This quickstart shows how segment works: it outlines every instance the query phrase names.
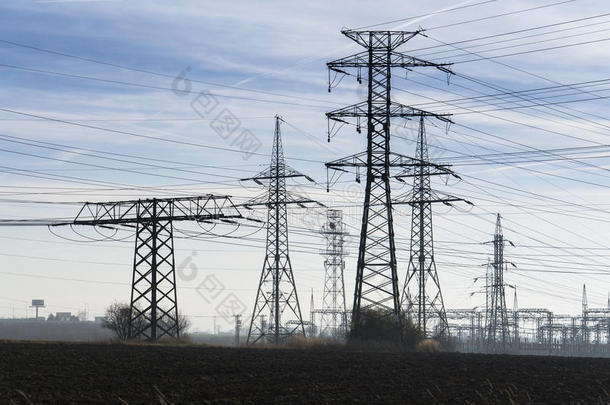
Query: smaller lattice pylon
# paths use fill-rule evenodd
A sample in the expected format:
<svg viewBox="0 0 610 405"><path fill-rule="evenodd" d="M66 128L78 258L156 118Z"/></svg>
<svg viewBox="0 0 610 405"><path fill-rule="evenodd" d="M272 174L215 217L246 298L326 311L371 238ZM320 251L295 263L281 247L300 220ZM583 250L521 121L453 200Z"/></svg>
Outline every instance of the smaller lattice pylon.
<svg viewBox="0 0 610 405"><path fill-rule="evenodd" d="M329 209L327 212L327 220L320 230L326 241L326 249L320 252L324 259L325 277L324 281L323 304L320 314L320 335L337 339L345 337L348 331L344 278L345 261L344 259L347 254L344 247L348 233L343 222L343 214L341 210Z"/></svg>
<svg viewBox="0 0 610 405"><path fill-rule="evenodd" d="M583 284L582 297L582 310L581 331L582 340L584 344L588 344L590 340L589 332L588 317L588 304L586 288L586 284Z"/></svg>
<svg viewBox="0 0 610 405"><path fill-rule="evenodd" d="M455 202L465 202L472 205L470 201L432 189L431 184L431 176L447 176L461 179L452 171L451 166L434 163L429 158L425 127L425 115L420 115L419 120L419 127L415 157L411 166L405 168L396 178L401 181L405 178L412 178L413 186L411 190L396 197L392 203L397 204L409 204L412 208L411 241L409 262L401 299L401 306L407 317L424 336L433 337L446 337L449 333L448 325L439 277L437 271L434 252L433 239L432 204L441 203L451 206Z"/></svg>
<svg viewBox="0 0 610 405"><path fill-rule="evenodd" d="M287 205L292 204L304 207L309 203L321 204L311 199L286 191L286 179L302 177L312 182L311 178L286 165L284 159L280 127L281 117L276 116L272 154L269 168L246 180L251 180L258 184L267 185L265 193L244 204L246 208L261 206L267 207L267 227L266 252L247 338L247 344L261 342L278 343L295 334L305 335L305 327L298 298L296 285L289 254L287 212ZM264 321L267 316L269 321Z"/></svg>
<svg viewBox="0 0 610 405"><path fill-rule="evenodd" d="M511 339L505 293L505 287L508 286L504 281L504 275L508 263L516 267L512 262L505 261L504 254L504 249L507 242L512 246L515 245L511 242L504 238L501 222L501 216L497 213L496 220L496 224L493 241L487 242L493 244L494 252L494 256L493 260L490 264L489 290L487 306L486 333L486 341L488 346L488 350L497 351L505 351L510 343Z"/></svg>

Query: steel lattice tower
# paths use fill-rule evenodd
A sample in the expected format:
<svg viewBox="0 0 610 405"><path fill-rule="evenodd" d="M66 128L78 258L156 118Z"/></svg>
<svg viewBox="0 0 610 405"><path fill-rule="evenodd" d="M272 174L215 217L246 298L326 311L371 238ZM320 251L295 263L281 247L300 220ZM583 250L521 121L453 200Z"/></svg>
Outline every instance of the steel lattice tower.
<svg viewBox="0 0 610 405"><path fill-rule="evenodd" d="M501 223L501 215L497 214L496 224L493 243L494 251L494 259L491 264L492 272L490 283L489 304L487 311L486 330L487 343L490 348L494 350L505 350L510 342L509 320L508 319L505 293L504 272L506 268L506 262L504 259L504 254L505 240L503 234Z"/></svg>
<svg viewBox="0 0 610 405"><path fill-rule="evenodd" d="M143 336L152 340L165 336L178 337L178 318L173 241L173 228L171 220L164 221L144 221L137 224L136 234L131 299L130 298L132 334L136 336ZM137 208L139 217L155 218L161 216L170 217L173 203L169 201L160 201L155 200L141 202Z"/></svg>
<svg viewBox="0 0 610 405"><path fill-rule="evenodd" d="M581 333L583 343L588 344L590 341L590 336L588 322L588 304L586 288L586 284L583 284L582 299L582 309L581 328L582 332Z"/></svg>
<svg viewBox="0 0 610 405"><path fill-rule="evenodd" d="M342 211L329 209L327 212L327 221L322 227L320 233L326 238L326 249L320 253L324 256L325 279L323 297L323 306L321 312L321 323L320 334L324 336L328 336L336 338L342 337L347 335L347 315L345 298L344 275L345 262L344 257L346 254L344 247L345 239L348 234L342 220Z"/></svg>
<svg viewBox="0 0 610 405"><path fill-rule="evenodd" d="M424 119L421 115L419 122L419 129L417 138L415 159L417 164L398 177L413 177L413 186L411 192L397 198L412 206L412 215L410 257L402 297L402 302L407 316L425 336L443 336L449 333L447 319L434 254L432 214L432 204L441 203L449 205L453 202L465 200L433 190L431 186L431 176L452 176L460 179L447 165L434 164L429 159Z"/></svg>
<svg viewBox="0 0 610 405"><path fill-rule="evenodd" d="M130 337L155 341L165 337L180 338L175 272L173 237L173 221L197 221L228 220L242 217L237 208L227 196L208 196L154 199L93 203L85 203L74 221L70 223L56 225L80 225L114 227L136 227L136 235L130 307Z"/></svg>
<svg viewBox="0 0 610 405"><path fill-rule="evenodd" d="M305 331L289 254L287 211L287 204L297 204L301 205L315 201L294 195L286 190L286 178L304 177L310 181L314 180L285 165L280 128L281 117L276 116L274 137L270 167L249 180L253 180L258 183L268 182L268 189L265 194L245 204L246 207L259 206L267 206L267 226L266 253L246 343L250 344L262 341L277 343L294 334L300 334L305 335ZM265 322L268 315L269 322ZM282 319L289 321L282 323Z"/></svg>
<svg viewBox="0 0 610 405"><path fill-rule="evenodd" d="M329 92L331 87L330 70L347 75L346 68L356 68L358 81L362 82L361 73L365 69L368 88L366 101L327 113L329 120L329 141L333 130L330 125L330 120L343 124L347 118L355 118L357 131L360 132L361 120L366 119L367 151L325 164L327 168L345 172L344 167L366 168L366 184L357 265L352 321L352 330L357 331L370 310L393 318L398 330L400 329L400 293L398 284L396 254L393 223L390 179L392 167L413 167L413 159L390 151L390 135L391 117L409 118L417 116L432 116L445 120L443 116L418 110L392 101L390 96L392 68L409 68L430 66L451 73L443 64L435 64L400 53L396 49L421 32L389 31L365 31L343 30L343 34L365 48L363 52L327 63L329 70Z"/></svg>

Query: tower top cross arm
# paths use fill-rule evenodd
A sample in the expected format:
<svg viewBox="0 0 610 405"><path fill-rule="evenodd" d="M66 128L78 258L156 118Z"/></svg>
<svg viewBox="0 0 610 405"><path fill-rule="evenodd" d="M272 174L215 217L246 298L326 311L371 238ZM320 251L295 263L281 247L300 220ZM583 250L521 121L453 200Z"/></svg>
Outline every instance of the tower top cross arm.
<svg viewBox="0 0 610 405"><path fill-rule="evenodd" d="M117 225L134 224L142 222L159 221L182 221L186 220L197 221L220 219L234 219L243 218L238 208L234 205L229 196L223 196L208 194L203 196L168 198L160 198L103 202L85 202L74 221L66 224L75 225ZM146 208L156 204L163 207L161 211L154 214Z"/></svg>

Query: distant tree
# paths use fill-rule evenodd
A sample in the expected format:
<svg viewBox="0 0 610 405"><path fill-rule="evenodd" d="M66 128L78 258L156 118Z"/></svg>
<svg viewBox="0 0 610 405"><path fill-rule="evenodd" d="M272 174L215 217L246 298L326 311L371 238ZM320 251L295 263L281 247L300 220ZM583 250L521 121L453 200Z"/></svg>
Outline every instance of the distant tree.
<svg viewBox="0 0 610 405"><path fill-rule="evenodd" d="M115 302L107 308L105 315L105 320L102 325L114 332L117 338L122 341L125 341L132 338L130 325L131 309L129 304ZM181 337L183 336L191 326L190 320L185 316L181 314L178 314L178 331ZM164 316L158 321L162 324L169 326L170 320L168 316ZM132 326L137 330L143 326L144 319L140 317L137 324Z"/></svg>
<svg viewBox="0 0 610 405"><path fill-rule="evenodd" d="M184 315L179 313L178 316L178 327L179 333L181 337L187 333L189 328L191 327L191 322L189 318Z"/></svg>
<svg viewBox="0 0 610 405"><path fill-rule="evenodd" d="M128 340L131 334L130 325L131 310L129 304L115 302L106 309L105 318L106 318L103 322L103 326L115 333L117 339L124 341Z"/></svg>
<svg viewBox="0 0 610 405"><path fill-rule="evenodd" d="M178 313L178 319L177 324L179 336L182 337L186 334L191 325L191 322L189 318L182 314ZM170 322L169 316L165 316L161 318L160 322L164 323L165 325L169 326Z"/></svg>

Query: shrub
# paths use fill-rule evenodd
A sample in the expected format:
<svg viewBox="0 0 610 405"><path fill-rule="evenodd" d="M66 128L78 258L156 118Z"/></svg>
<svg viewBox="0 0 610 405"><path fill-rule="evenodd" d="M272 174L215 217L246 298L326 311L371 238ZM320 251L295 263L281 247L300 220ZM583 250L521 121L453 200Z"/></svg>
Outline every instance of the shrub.
<svg viewBox="0 0 610 405"><path fill-rule="evenodd" d="M367 342L367 346L372 342L376 342L376 344L389 344L406 348L413 349L421 339L421 334L418 330L407 317L403 316L399 319L401 328L398 327L395 317L392 311L378 308L362 310L360 317L360 321L358 324L352 323L352 328L348 336L349 343L358 343Z"/></svg>

